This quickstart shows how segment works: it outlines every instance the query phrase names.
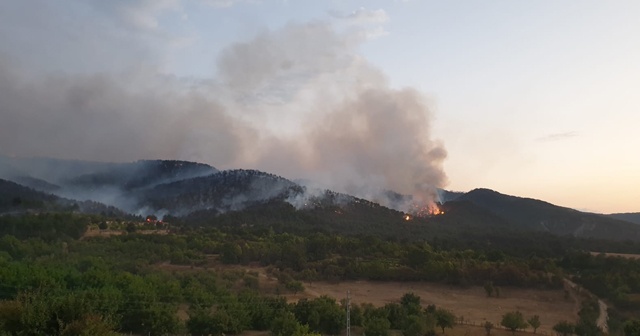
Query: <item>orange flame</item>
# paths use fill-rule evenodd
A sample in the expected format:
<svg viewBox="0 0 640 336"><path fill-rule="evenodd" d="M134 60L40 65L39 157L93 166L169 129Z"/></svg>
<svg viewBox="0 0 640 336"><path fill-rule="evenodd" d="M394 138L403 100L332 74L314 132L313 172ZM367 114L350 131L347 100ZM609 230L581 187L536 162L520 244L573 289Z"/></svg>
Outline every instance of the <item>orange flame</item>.
<svg viewBox="0 0 640 336"><path fill-rule="evenodd" d="M433 216L440 215L444 215L445 213L438 205L437 203L434 203L429 205L429 215Z"/></svg>
<svg viewBox="0 0 640 336"><path fill-rule="evenodd" d="M438 203L431 203L424 205L419 205L414 203L409 211L413 216L418 217L430 217L440 215L444 215L445 212L441 209ZM407 220L412 219L408 214L403 217ZM409 219L406 218L409 217Z"/></svg>

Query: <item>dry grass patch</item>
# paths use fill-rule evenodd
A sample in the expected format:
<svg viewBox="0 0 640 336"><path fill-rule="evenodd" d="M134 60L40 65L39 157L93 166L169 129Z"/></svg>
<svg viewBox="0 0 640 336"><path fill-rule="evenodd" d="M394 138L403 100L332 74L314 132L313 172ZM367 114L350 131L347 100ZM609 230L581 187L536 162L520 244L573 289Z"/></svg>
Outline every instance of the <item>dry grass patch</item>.
<svg viewBox="0 0 640 336"><path fill-rule="evenodd" d="M463 317L465 321L480 325L489 320L495 325L499 325L503 314L512 311L519 310L528 318L534 315L539 315L542 323L538 333L553 334L552 326L562 320L574 321L577 317L576 305L573 298L565 299L564 290L545 290L510 288L501 288L501 297L487 297L483 287L461 288L429 283L415 282L386 282L354 281L335 284L323 282L311 283L305 283L306 291L298 296L311 298L326 295L339 299L345 298L347 290L351 291L352 303L371 303L377 306L382 306L388 303L397 302L406 292L412 292L421 297L424 305L432 304L451 310L459 317ZM501 331L496 328L492 333ZM479 328L484 333L484 328L474 327ZM459 326L463 328L468 326Z"/></svg>

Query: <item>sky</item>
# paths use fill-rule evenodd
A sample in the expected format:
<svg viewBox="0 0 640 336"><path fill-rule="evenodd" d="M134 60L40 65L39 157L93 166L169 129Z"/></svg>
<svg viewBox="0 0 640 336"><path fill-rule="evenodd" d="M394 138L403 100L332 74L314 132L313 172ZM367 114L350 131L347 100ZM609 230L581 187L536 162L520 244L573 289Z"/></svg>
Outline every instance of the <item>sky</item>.
<svg viewBox="0 0 640 336"><path fill-rule="evenodd" d="M513 195L542 199L558 205L602 213L640 211L640 22L640 1L585 1L253 0L72 0L66 1L10 0L0 2L0 154L108 161L129 161L154 158L195 160L223 168L257 168L295 179L311 179L364 196L381 188L414 194L437 186L460 192L482 187Z"/></svg>

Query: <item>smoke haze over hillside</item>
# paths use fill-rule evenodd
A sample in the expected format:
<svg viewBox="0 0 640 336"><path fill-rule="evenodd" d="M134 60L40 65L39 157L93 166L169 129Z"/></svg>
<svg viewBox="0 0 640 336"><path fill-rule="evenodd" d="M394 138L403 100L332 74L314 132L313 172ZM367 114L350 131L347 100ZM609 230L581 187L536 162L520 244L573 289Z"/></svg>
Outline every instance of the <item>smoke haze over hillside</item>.
<svg viewBox="0 0 640 336"><path fill-rule="evenodd" d="M256 168L289 177L310 179L324 187L375 200L383 190L392 190L429 200L434 194L434 188L443 186L447 181L441 165L447 154L442 144L432 138L430 132L431 112L422 94L415 90L392 88L383 73L364 60L357 51L363 36L335 30L331 23L314 22L305 24L290 24L280 29L266 31L244 42L231 45L222 51L217 62L217 75L207 80L187 79L164 75L150 67L130 72L104 72L92 74L45 73L29 71L21 62L0 57L0 139L2 154L22 156L41 156L103 161L130 161L148 158L177 159L204 162L220 168Z"/></svg>

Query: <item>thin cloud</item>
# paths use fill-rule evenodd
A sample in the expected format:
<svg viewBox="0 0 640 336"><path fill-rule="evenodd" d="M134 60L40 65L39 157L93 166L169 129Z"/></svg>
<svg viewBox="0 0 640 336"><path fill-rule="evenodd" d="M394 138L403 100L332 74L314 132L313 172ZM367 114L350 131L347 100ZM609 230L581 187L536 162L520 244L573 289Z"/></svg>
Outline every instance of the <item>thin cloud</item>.
<svg viewBox="0 0 640 336"><path fill-rule="evenodd" d="M580 134L574 131L569 131L571 132L554 133L538 138L537 141L544 142L550 142L561 141L576 137Z"/></svg>
<svg viewBox="0 0 640 336"><path fill-rule="evenodd" d="M385 29L384 25L389 21L389 17L385 10L381 9L372 10L361 7L356 10L347 13L336 11L330 11L328 14L334 19L334 24L338 27L342 27L358 40L363 41L371 40L390 35L390 33Z"/></svg>
<svg viewBox="0 0 640 336"><path fill-rule="evenodd" d="M259 0L202 0L202 4L203 3L210 6L218 8L229 8L241 3L261 3L261 1Z"/></svg>
<svg viewBox="0 0 640 336"><path fill-rule="evenodd" d="M387 13L383 9L371 10L361 7L360 8L347 14L341 13L336 11L332 11L329 13L332 17L346 21L351 24L357 25L374 24L380 24L385 23L389 21L389 17Z"/></svg>

